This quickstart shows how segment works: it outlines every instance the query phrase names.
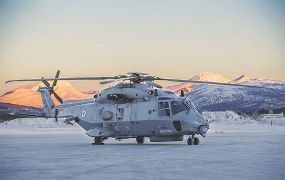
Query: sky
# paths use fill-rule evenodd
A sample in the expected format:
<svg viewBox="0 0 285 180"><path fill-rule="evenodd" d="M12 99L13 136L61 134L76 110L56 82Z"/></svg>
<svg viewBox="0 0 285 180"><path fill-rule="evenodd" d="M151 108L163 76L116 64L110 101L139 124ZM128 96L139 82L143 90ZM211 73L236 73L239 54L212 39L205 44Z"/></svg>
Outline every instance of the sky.
<svg viewBox="0 0 285 180"><path fill-rule="evenodd" d="M10 79L52 77L59 68L62 77L93 76L111 76L135 71L144 72L157 76L186 79L205 71L220 74L228 78L232 79L244 74L255 77L278 80L285 80L285 1L279 0L188 0L171 1L167 0L144 1L128 0L110 0L102 1L84 0L80 1L66 0L59 1L41 0L0 0L0 94L16 87L21 84L5 84L4 82ZM89 81L87 82L72 82L73 85L81 91L97 90L103 88L96 82Z"/></svg>

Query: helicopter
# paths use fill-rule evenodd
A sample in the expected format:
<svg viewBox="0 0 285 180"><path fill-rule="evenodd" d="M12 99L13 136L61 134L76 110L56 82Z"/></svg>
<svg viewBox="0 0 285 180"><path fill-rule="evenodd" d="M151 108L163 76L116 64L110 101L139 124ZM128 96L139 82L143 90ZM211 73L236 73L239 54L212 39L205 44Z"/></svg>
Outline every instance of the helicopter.
<svg viewBox="0 0 285 180"><path fill-rule="evenodd" d="M163 78L152 76L142 72L131 72L124 75L105 77L71 77L63 78L59 77L60 71L58 70L54 78L24 79L19 79L6 81L6 83L14 82L33 81L41 81L45 86L37 89L41 96L43 107L42 109L43 115L35 115L36 117L55 118L56 122L60 118L65 118L65 122L69 124L77 123L85 130L87 135L94 138L94 144L99 145L104 144L104 140L110 138L114 138L118 140L131 138L135 138L138 144L144 144L145 138L149 138L151 143L152 142L183 141L184 136L188 136L187 145L198 145L200 142L198 135L205 137L209 127L209 122L202 115L188 97L186 97L182 89L179 96L171 91L164 88L153 81L186 82L230 86L238 86L250 88L264 88L259 86L212 82L208 81L185 80L179 79ZM101 84L117 83L116 84L97 93L94 98L81 100L69 100L63 101L61 97L53 90L59 80L79 81L86 80L99 80ZM50 95L53 95L61 105L56 106ZM48 81L53 81L51 85Z"/></svg>

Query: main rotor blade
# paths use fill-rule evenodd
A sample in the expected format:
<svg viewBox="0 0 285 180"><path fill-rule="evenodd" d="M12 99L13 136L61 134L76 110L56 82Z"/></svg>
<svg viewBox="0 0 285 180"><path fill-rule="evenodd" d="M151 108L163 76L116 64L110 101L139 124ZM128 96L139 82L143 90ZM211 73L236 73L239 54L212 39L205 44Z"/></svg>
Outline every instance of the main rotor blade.
<svg viewBox="0 0 285 180"><path fill-rule="evenodd" d="M54 80L52 85L51 88L53 89L57 84L57 80L58 79ZM55 76L55 78L58 78L60 73L60 70L58 70Z"/></svg>
<svg viewBox="0 0 285 180"><path fill-rule="evenodd" d="M74 81L79 80L99 80L114 79L118 79L122 77L71 77L69 78L45 78L46 81L57 80L76 80ZM36 79L21 79L9 80L4 83L16 82L20 82L33 81L42 81L42 79L34 78Z"/></svg>
<svg viewBox="0 0 285 180"><path fill-rule="evenodd" d="M100 84L107 84L115 82L123 81L132 79L132 77L125 77L127 78L122 78L110 80L102 81L101 80Z"/></svg>
<svg viewBox="0 0 285 180"><path fill-rule="evenodd" d="M266 88L261 86L246 85L238 84L222 83L217 82L205 81L188 80L174 79L162 78L158 78L158 77L153 80L156 80L168 81L173 82L188 82L193 83L208 84L220 85L233 86L245 87L254 88Z"/></svg>
<svg viewBox="0 0 285 180"><path fill-rule="evenodd" d="M48 81L42 77L41 80L49 89L50 87L50 85Z"/></svg>
<svg viewBox="0 0 285 180"><path fill-rule="evenodd" d="M62 98L56 93L54 91L52 92L55 97L58 101L58 103L59 101L61 105L63 102Z"/></svg>

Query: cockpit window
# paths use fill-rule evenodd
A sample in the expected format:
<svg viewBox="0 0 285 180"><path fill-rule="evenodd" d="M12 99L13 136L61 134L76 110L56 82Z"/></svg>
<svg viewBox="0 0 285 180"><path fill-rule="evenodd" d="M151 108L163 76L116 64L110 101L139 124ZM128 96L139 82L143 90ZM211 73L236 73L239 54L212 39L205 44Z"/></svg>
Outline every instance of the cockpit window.
<svg viewBox="0 0 285 180"><path fill-rule="evenodd" d="M159 109L162 109L169 108L169 103L167 102L159 102Z"/></svg>
<svg viewBox="0 0 285 180"><path fill-rule="evenodd" d="M163 102L159 102L158 106L159 112L158 110L159 116L170 116L170 111L169 102L167 101L161 101Z"/></svg>
<svg viewBox="0 0 285 180"><path fill-rule="evenodd" d="M189 109L182 101L171 101L171 105L172 115L174 115L186 110L190 110Z"/></svg>

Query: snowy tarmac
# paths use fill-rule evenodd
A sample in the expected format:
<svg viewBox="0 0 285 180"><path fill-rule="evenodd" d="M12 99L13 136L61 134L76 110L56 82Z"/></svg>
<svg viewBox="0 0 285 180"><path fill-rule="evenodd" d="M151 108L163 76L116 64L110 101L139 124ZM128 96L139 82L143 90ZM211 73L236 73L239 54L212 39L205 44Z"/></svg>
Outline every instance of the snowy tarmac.
<svg viewBox="0 0 285 180"><path fill-rule="evenodd" d="M188 146L185 138L183 142L151 143L147 140L145 145L137 145L133 139L118 141L112 139L106 141L105 145L90 145L93 139L88 137L82 129L78 128L36 128L32 129L8 128L0 128L0 179L6 180L15 179L25 179L29 180L34 179L259 179L273 179L271 180L285 179L285 126L272 126L255 124L253 125L231 125L215 124L212 128L205 139L201 137L201 144L197 146Z"/></svg>

